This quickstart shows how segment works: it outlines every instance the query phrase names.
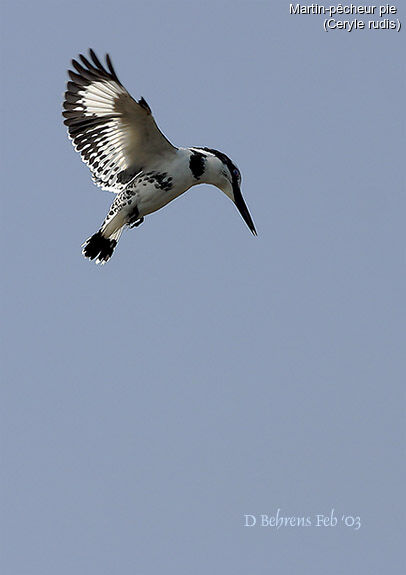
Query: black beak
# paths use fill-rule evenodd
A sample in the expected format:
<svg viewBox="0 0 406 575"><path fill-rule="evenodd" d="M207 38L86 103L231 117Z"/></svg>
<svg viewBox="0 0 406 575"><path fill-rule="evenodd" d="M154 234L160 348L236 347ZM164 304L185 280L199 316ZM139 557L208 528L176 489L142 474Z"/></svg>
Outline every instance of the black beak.
<svg viewBox="0 0 406 575"><path fill-rule="evenodd" d="M233 191L235 204L239 211L242 217L248 226L251 231L253 235L258 236L252 219L245 202L242 196L239 186L235 183L233 186Z"/></svg>

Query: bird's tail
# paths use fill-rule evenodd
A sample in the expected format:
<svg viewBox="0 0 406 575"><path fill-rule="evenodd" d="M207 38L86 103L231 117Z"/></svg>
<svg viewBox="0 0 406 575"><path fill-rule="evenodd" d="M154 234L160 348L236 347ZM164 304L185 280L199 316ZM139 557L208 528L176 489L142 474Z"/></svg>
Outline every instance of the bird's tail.
<svg viewBox="0 0 406 575"><path fill-rule="evenodd" d="M99 231L85 241L82 247L82 254L91 260L95 259L97 264L105 264L111 257L121 235L123 228L121 227L109 236L106 235L106 231L102 227Z"/></svg>

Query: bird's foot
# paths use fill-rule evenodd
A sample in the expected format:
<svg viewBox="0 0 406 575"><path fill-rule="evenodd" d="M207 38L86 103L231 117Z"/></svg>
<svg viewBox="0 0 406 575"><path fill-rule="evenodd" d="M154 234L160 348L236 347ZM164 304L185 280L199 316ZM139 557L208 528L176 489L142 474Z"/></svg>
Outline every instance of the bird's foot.
<svg viewBox="0 0 406 575"><path fill-rule="evenodd" d="M128 223L130 229L137 227L143 223L144 219L144 217L142 217L138 219L137 220L132 222L130 220L129 225Z"/></svg>

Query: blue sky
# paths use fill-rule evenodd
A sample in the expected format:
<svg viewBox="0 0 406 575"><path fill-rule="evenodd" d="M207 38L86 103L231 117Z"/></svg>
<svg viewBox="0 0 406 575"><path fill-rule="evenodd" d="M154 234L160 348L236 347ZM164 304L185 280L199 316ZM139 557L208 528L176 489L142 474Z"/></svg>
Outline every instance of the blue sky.
<svg viewBox="0 0 406 575"><path fill-rule="evenodd" d="M404 132L403 31L323 32L321 16L289 16L288 2L89 2L53 3L41 1L3 4L2 64L3 182L3 416L3 572L12 575L211 573L401 573L402 390L404 381ZM113 198L92 184L89 172L67 139L60 112L69 60L90 48L111 54L118 76L133 96L146 98L162 131L178 146L209 146L226 152L242 170L244 195L260 235L253 238L232 203L214 187L198 186L124 235L111 261L102 268L82 258L80 244L97 230ZM274 514L279 507L284 515L349 514L361 516L362 529L320 528L275 530L243 527L244 514Z"/></svg>

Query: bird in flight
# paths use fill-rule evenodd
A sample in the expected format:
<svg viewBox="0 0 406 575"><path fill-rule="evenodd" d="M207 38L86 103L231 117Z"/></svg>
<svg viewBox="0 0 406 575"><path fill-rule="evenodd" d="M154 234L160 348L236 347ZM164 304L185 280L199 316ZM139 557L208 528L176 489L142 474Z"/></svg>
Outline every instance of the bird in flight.
<svg viewBox="0 0 406 575"><path fill-rule="evenodd" d="M171 144L158 128L149 106L144 98L137 100L133 99L118 79L110 58L106 54L106 65L102 63L91 49L89 59L82 55L76 60L72 60L73 70L68 70L70 78L65 95L63 116L72 143L92 172L93 181L103 189L114 192L116 197L99 231L85 241L82 252L85 257L102 264L106 263L111 257L124 228L140 226L146 216L158 210L196 184L211 184L219 188L233 201L252 233L257 236L255 227L241 193L241 175L239 169L225 154L214 149L203 147L179 148Z"/></svg>

